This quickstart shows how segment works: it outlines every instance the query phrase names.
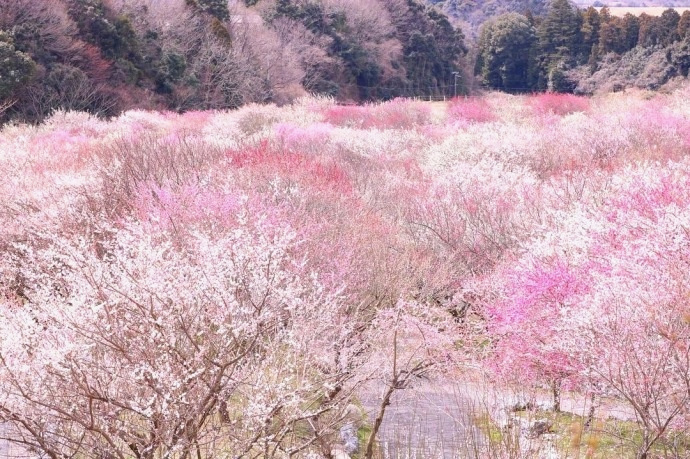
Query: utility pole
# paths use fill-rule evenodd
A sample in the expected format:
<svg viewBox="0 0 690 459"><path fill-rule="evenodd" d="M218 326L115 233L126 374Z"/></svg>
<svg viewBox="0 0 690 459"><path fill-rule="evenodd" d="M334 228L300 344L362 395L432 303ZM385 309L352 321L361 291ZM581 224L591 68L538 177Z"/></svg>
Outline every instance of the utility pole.
<svg viewBox="0 0 690 459"><path fill-rule="evenodd" d="M459 73L458 71L454 71L456 72L452 72L452 73L454 77L454 98L457 97L457 81Z"/></svg>

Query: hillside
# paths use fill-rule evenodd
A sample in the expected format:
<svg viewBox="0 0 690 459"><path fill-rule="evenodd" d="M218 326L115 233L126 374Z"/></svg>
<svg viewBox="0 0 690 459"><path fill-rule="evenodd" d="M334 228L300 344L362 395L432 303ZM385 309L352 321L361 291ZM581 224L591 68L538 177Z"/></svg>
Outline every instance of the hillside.
<svg viewBox="0 0 690 459"><path fill-rule="evenodd" d="M324 95L349 104L409 97L443 99L481 87L518 92L547 90L589 93L635 86L656 89L674 77L686 76L690 67L690 45L687 38L690 27L690 13L664 12L657 17L629 15L621 17L594 9L577 9L567 0L445 0L431 4L410 0L242 0L227 3L223 0L3 0L0 21L0 124L11 120L39 122L58 110L77 110L108 117L136 108L179 112L235 108L252 103L286 103L308 94Z"/></svg>
<svg viewBox="0 0 690 459"><path fill-rule="evenodd" d="M690 68L690 10L681 12L671 8L662 9L657 16L645 13L646 8L640 8L640 14L615 15L610 9L590 7L585 10L577 8L566 0L552 0L543 15L538 17L509 13L492 18L483 25L477 46L476 74L480 82L488 88L514 92L545 91L570 92L591 94L603 91L619 91L629 87L636 87L655 90L670 82L687 78Z"/></svg>
<svg viewBox="0 0 690 459"><path fill-rule="evenodd" d="M430 3L440 7L450 16L461 22L466 27L468 36L476 37L479 29L484 22L494 17L513 12L524 14L528 12L534 15L544 14L551 0L489 0L485 1L471 0L426 0ZM666 0L621 0L617 1L585 0L570 0L573 5L584 10L591 6L599 7L603 6L616 7L690 7L690 0L678 0L674 1ZM630 11L638 16L643 10L638 12Z"/></svg>
<svg viewBox="0 0 690 459"><path fill-rule="evenodd" d="M155 2L139 0L4 0L0 13L0 60L7 62L0 70L0 121L11 119L40 121L57 109L86 111L108 117L127 109L138 108L179 111L233 108L249 103L283 103L309 93L318 93L346 101L358 102L408 96L442 97L465 91L464 58L466 51L463 34L438 10L412 0L250 0L229 3L217 0L170 0Z"/></svg>
<svg viewBox="0 0 690 459"><path fill-rule="evenodd" d="M545 10L548 0L489 0L485 1L475 0L429 0L429 2L440 7L450 16L459 20L466 25L468 35L474 36L483 22L491 18L499 15L511 12L524 13L530 12L535 15L542 14Z"/></svg>

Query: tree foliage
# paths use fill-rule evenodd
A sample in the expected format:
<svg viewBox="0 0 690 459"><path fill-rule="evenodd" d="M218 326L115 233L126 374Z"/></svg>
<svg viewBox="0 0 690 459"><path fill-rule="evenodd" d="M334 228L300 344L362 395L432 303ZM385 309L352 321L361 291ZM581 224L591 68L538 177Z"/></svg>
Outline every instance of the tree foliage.
<svg viewBox="0 0 690 459"><path fill-rule="evenodd" d="M25 455L56 457L289 457L304 458L331 455L342 428L364 416L356 404L363 393L377 405L371 426L376 430L394 393L438 372L446 378L467 363L473 378L481 368L496 385L510 384L524 392L569 391L568 401L601 396L633 416L630 444L640 458L658 446L676 454L690 422L690 160L688 87L666 94L634 93L592 99L571 94L491 95L485 98L453 98L445 107L404 99L354 106L315 96L286 107L254 104L234 110L173 112L130 110L107 122L85 113L58 111L39 126L16 123L0 129L0 416L5 440L30 450ZM70 86L86 77L58 63L51 68ZM185 75L189 69L172 61L169 72Z"/></svg>
<svg viewBox="0 0 690 459"><path fill-rule="evenodd" d="M9 34L0 30L0 61L2 64L0 67L0 100L9 98L19 91L22 86L29 82L36 70L36 64L27 54L17 50L14 45L14 41Z"/></svg>
<svg viewBox="0 0 690 459"><path fill-rule="evenodd" d="M667 9L658 17L643 13L639 17L629 13L622 17L614 16L607 7L579 10L567 0L551 1L541 17L523 16L535 26L537 41L527 52L509 59L513 63L502 69L508 73L514 72L513 79L524 81L523 65L524 59L528 60L528 75L525 90L550 90L564 92L592 92L596 87L619 88L632 84L656 89L672 77L685 74L680 42L687 34L688 15L681 16L672 8ZM597 83L602 77L616 72L610 66L619 59L634 61L637 55L653 53L656 49L668 59L656 59L647 70L639 69L635 79L641 82L651 78L656 81L642 85L630 81L614 85ZM492 73L484 58L493 54L487 35L483 34L478 41L478 56L475 72L487 87L504 90L503 77L498 78L496 68ZM623 81L624 70L620 67L620 75L614 79ZM485 28L488 34L494 21L488 21ZM644 71L655 75L643 75Z"/></svg>
<svg viewBox="0 0 690 459"><path fill-rule="evenodd" d="M508 13L520 13L518 14L541 16L546 10L549 2L545 0L486 0L482 1L474 0L435 0L431 2L441 7L450 17L459 19L468 24L470 29L466 31L469 35L474 37L481 28L482 24L495 17Z"/></svg>
<svg viewBox="0 0 690 459"><path fill-rule="evenodd" d="M459 72L463 64L462 59L467 52L462 32L451 24L446 16L435 9L423 5L415 0L390 1L372 5L352 2L347 9L336 8L330 12L327 5L314 2L297 3L290 0L279 0L269 20L274 23L281 18L298 21L317 37L322 37L329 43L328 56L337 62L342 62L342 70L339 75L332 70L323 76L315 89L331 87L335 93L354 94L360 99L387 98L398 96L452 94L454 90L454 72ZM313 76L315 69L306 73ZM365 9L371 11L363 15ZM465 86L461 80L461 90Z"/></svg>
<svg viewBox="0 0 690 459"><path fill-rule="evenodd" d="M16 69L24 75L36 74L36 78L19 78L13 87L27 86L26 91L10 91L9 80L1 95L3 106L12 92L13 107L3 113L4 119L14 118L38 122L56 109L83 109L106 117L124 108L141 107L175 110L230 108L250 102L286 102L311 91L356 101L393 98L404 95L452 95L458 75L464 75L465 36L440 11L412 0L364 2L356 0L303 1L281 0L269 5L197 0L171 0L162 4L130 0L7 0L0 14L0 28L13 37L3 53L12 56L13 66L21 65L24 54L35 63L35 69ZM69 67L70 82L85 78L79 85L89 96L79 103L51 88L52 75L64 74ZM460 78L460 92L468 85Z"/></svg>
<svg viewBox="0 0 690 459"><path fill-rule="evenodd" d="M509 13L487 23L483 26L479 42L481 53L477 59L477 70L482 79L483 83L490 87L510 91L526 91L530 86L529 76L530 54L525 50L530 50L536 42L536 30L529 22L526 17L516 13Z"/></svg>

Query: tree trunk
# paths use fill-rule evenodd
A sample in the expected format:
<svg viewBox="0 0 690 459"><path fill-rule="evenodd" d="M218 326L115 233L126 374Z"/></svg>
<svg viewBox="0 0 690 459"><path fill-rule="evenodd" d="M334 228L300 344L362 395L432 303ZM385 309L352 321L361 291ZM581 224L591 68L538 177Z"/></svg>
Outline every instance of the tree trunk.
<svg viewBox="0 0 690 459"><path fill-rule="evenodd" d="M591 427L594 421L595 409L596 396L593 392L590 397L591 404L589 409L587 418L585 424L584 424L586 428L587 428Z"/></svg>
<svg viewBox="0 0 690 459"><path fill-rule="evenodd" d="M390 403L390 399L396 388L394 380L388 387L382 401L369 438L367 443L366 450L364 457L366 459L372 459L374 450L374 446L375 440L382 423L385 413L386 408Z"/></svg>
<svg viewBox="0 0 690 459"><path fill-rule="evenodd" d="M561 412L561 404L560 381L556 380L552 382L553 404L553 410L557 413Z"/></svg>
<svg viewBox="0 0 690 459"><path fill-rule="evenodd" d="M374 446L375 440L383 420L387 406L390 404L390 400L394 392L399 387L399 381L397 369L397 328L393 337L393 361L392 376L380 405L378 414L377 415L372 428L371 434L368 440L364 457L366 459L372 459L374 450Z"/></svg>

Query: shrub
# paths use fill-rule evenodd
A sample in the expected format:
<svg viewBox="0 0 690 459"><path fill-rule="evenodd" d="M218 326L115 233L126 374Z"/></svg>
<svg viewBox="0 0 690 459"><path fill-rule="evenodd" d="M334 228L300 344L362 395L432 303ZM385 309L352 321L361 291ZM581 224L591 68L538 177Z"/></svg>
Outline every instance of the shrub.
<svg viewBox="0 0 690 459"><path fill-rule="evenodd" d="M448 120L452 122L455 121L461 121L473 123L480 123L493 121L497 118L492 111L491 106L482 98L474 98L468 99L456 98L452 99L448 107Z"/></svg>
<svg viewBox="0 0 690 459"><path fill-rule="evenodd" d="M531 96L529 102L535 113L540 116L551 114L562 116L578 112L584 112L588 110L589 106L589 101L586 97L569 94L553 93L549 92Z"/></svg>
<svg viewBox="0 0 690 459"><path fill-rule="evenodd" d="M351 127L366 129L408 129L428 123L431 112L429 107L423 103L400 99L396 99L392 101L374 105L352 106L334 106L326 108L324 115L325 121L336 126Z"/></svg>

